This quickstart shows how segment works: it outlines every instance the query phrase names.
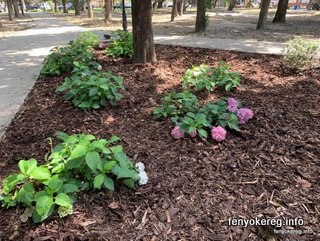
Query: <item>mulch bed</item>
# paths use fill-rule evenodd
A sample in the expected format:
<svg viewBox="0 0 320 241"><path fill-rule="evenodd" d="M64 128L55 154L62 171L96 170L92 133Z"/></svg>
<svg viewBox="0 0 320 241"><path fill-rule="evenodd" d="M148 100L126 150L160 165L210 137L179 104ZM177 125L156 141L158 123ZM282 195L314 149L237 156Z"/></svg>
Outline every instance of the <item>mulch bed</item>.
<svg viewBox="0 0 320 241"><path fill-rule="evenodd" d="M90 133L100 137L107 138L114 134L122 138L121 143L133 161L145 163L149 178L148 184L131 191L119 185L115 192L96 192L84 193L79 196L73 215L60 219L56 214L42 224L36 225L30 221L23 223L18 220L23 208L0 209L0 240L189 240L273 240L318 240L320 233L320 130L320 68L294 74L284 66L281 57L277 56L157 45L156 49L158 54L158 63L134 66L127 58L114 60L97 52L98 59L104 70L111 70L116 74L125 77L125 97L116 108L93 111L85 111L74 108L71 103L64 101L62 95L55 92L56 87L62 83L65 76L39 78L21 109L7 130L4 140L0 142L0 181L9 174L17 171L18 160L34 157L41 161L50 148L46 138L54 135L57 130L69 133ZM241 73L243 86L235 91L228 93L218 90L211 94L199 93L198 97L203 101L224 96L234 97L242 101L244 105L254 110L255 117L242 127L240 133L228 132L226 141L219 143L188 138L176 140L171 137L170 132L173 126L170 120L158 121L153 120L151 112L166 91L179 90L181 76L187 68L203 63L216 66L222 58L232 65L233 70ZM230 217L252 218L269 217L304 218L304 227L285 227L302 230L313 229L313 234L293 234L273 235L273 228L253 226L243 227L226 225Z"/></svg>

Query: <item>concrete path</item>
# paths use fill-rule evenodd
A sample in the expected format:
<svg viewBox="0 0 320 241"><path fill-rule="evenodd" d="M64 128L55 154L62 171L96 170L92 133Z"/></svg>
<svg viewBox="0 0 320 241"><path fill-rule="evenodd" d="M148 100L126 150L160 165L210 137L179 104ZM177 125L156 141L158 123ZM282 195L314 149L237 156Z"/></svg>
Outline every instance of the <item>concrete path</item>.
<svg viewBox="0 0 320 241"><path fill-rule="evenodd" d="M23 103L26 97L32 88L42 67L42 63L51 48L58 45L63 45L76 38L81 32L90 30L82 27L71 25L58 18L42 13L30 13L37 26L31 29L13 33L4 37L0 38L0 138L3 136L5 128L10 122ZM161 44L176 45L217 49L234 50L248 52L275 54L281 54L283 49L283 44L268 42L264 42L244 40L212 39L214 38L199 37L198 36L155 36L155 42ZM106 30L94 30L93 32L97 34L102 38Z"/></svg>

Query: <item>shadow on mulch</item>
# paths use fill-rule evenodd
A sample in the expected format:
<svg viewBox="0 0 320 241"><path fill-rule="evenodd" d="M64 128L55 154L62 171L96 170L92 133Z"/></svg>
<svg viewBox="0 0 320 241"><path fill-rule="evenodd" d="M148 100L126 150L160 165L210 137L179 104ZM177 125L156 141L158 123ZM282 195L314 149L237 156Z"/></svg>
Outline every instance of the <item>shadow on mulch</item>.
<svg viewBox="0 0 320 241"><path fill-rule="evenodd" d="M69 133L88 133L107 138L114 134L121 137L125 150L134 162L141 161L145 164L150 179L147 185L131 190L118 186L116 192L95 192L80 194L74 214L61 220L55 215L41 225L19 222L19 216L24 209L18 208L0 211L0 240L7 240L135 240L272 240L316 240L319 234L320 186L319 158L320 154L320 97L320 68L295 74L284 67L281 58L277 56L157 45L158 63L134 66L128 59L113 60L97 53L98 58L104 69L125 77L125 97L116 108L94 111L84 111L76 109L69 103L64 101L62 95L55 92L56 87L63 82L63 76L55 78L39 78L20 111L7 130L5 138L0 144L0 179L17 170L17 163L21 159L34 157L41 161L50 147L45 139L60 130ZM229 132L226 141L222 143L192 139L175 140L169 135L173 125L169 120L153 121L151 113L165 92L179 89L181 76L188 67L204 63L215 66L224 58L237 71L242 74L243 86L234 92L226 93L222 90L217 90L210 95L198 94L203 102L225 96L239 98L244 105L254 110L255 118L241 128L241 132L237 134ZM299 230L313 229L313 234L275 234L271 226L259 227L255 226L243 227L227 225L229 218L280 217L289 218L302 217L305 226L290 227Z"/></svg>

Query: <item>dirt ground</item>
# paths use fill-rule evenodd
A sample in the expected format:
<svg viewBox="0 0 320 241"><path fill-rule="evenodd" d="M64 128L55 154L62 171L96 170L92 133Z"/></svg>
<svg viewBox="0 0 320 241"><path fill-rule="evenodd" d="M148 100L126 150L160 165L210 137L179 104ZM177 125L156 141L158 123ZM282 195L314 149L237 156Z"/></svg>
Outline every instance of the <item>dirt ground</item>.
<svg viewBox="0 0 320 241"><path fill-rule="evenodd" d="M55 214L41 225L35 225L30 222L22 223L19 219L23 208L0 209L0 240L200 240L279 240L302 241L319 240L320 198L320 171L320 111L320 67L295 74L284 66L281 57L277 56L157 45L158 62L144 66L131 63L130 59L112 59L97 52L98 59L104 70L111 70L116 74L124 77L127 91L117 107L93 111L84 111L74 108L71 103L64 101L62 95L54 91L63 82L63 76L40 78L17 115L7 130L4 140L0 142L0 180L10 173L17 171L17 163L21 159L34 157L41 161L50 148L46 138L58 131L70 133L91 133L99 137L109 137L113 134L118 135L125 150L134 162L143 161L150 179L147 185L130 190L118 185L115 192L93 192L80 194L73 215L61 219ZM241 73L243 86L237 90L226 94L222 89L211 94L199 93L198 97L202 102L224 96L234 97L242 101L244 105L254 110L255 117L241 128L241 133L228 132L227 140L221 143L188 139L174 140L169 133L173 126L169 120L154 121L151 114L165 92L179 89L181 76L188 67L204 63L215 67L222 58L232 65L232 69ZM273 234L273 227L267 226L231 227L226 224L231 217L243 218L268 217L303 218L304 226L292 226L284 228L304 231L310 234Z"/></svg>
<svg viewBox="0 0 320 241"><path fill-rule="evenodd" d="M15 19L15 21L11 22L8 19L8 18L7 14L1 13L0 14L1 22L3 26L1 27L0 28L0 36L2 36L7 32L17 31L27 29L35 26L35 25L32 19L29 14L25 14L25 15Z"/></svg>
<svg viewBox="0 0 320 241"><path fill-rule="evenodd" d="M272 19L275 13L275 9L270 9L268 19L268 24L267 29L258 31L255 29L258 18L258 10L237 10L234 12L230 12L220 9L213 12L208 12L209 18L209 25L205 35L214 38L237 39L245 39L267 41L284 42L291 39L295 36L302 36L308 38L320 38L320 33L319 29L320 23L320 15L314 11L298 11L288 10L287 24L272 24ZM170 22L170 14L169 10L160 10L154 14L153 21L154 33L160 35L183 35L194 34L195 18L196 20L195 9L191 9L187 14L176 18L175 22ZM88 27L105 27L102 14L97 14L94 19L89 19L84 15L80 17L76 17L71 14L66 15L60 15L72 23ZM116 12L113 16L114 23L107 26L108 29L113 30L121 28L121 14ZM131 27L130 11L128 12L129 28Z"/></svg>

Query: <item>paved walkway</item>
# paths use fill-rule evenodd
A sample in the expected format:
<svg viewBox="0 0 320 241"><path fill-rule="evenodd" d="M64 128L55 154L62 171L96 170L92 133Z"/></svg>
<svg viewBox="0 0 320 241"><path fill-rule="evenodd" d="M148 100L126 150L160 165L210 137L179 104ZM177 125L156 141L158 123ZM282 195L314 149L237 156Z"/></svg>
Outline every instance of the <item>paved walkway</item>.
<svg viewBox="0 0 320 241"><path fill-rule="evenodd" d="M88 30L82 27L71 25L66 23L62 20L48 14L38 13L30 13L37 26L31 29L13 33L5 37L0 38L0 139L4 132L5 128L10 122L23 103L26 97L32 88L42 67L43 60L52 47L65 44L74 39L82 32ZM252 41L246 40L234 40L218 39L190 36L155 36L156 43L194 47L199 47L216 49L235 50L249 52L276 54L281 54L284 45L277 43ZM103 30L95 30L94 32L102 37Z"/></svg>

